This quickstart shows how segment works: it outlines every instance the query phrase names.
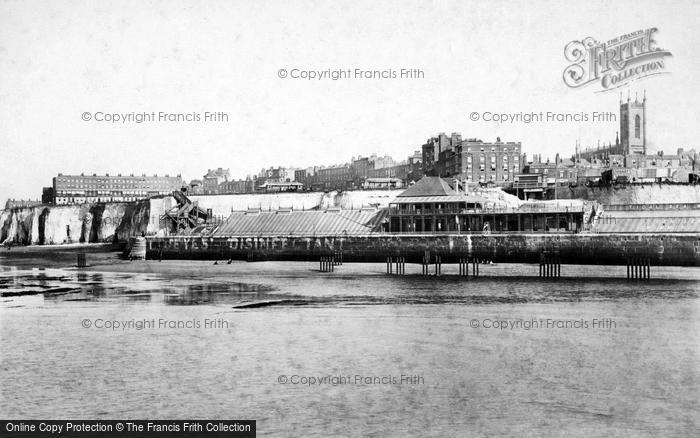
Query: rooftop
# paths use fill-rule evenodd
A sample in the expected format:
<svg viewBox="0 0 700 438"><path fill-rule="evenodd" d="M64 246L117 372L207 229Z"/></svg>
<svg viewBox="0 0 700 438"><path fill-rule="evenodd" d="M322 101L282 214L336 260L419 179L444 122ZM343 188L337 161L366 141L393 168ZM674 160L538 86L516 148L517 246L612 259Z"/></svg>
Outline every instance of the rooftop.
<svg viewBox="0 0 700 438"><path fill-rule="evenodd" d="M370 209L354 210L331 209L327 210L302 211L282 210L268 212L253 211L233 213L213 234L214 237L236 237L249 236L253 237L278 236L351 235L365 235L377 230L382 218L386 216L386 211Z"/></svg>
<svg viewBox="0 0 700 438"><path fill-rule="evenodd" d="M458 194L445 180L439 177L425 176L396 197L423 197L446 196L452 196Z"/></svg>

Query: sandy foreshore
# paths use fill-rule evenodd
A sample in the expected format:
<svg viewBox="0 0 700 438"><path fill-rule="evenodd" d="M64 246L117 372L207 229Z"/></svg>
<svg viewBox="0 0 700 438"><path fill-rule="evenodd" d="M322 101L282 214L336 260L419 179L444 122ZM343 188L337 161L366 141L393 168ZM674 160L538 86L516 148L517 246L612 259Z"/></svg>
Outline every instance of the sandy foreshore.
<svg viewBox="0 0 700 438"><path fill-rule="evenodd" d="M123 250L121 246L105 243L97 243L95 244L72 244L15 246L11 248L4 247L0 248L0 266L5 265L21 267L67 268L77 267L77 254L85 253L89 266L129 263L121 257Z"/></svg>

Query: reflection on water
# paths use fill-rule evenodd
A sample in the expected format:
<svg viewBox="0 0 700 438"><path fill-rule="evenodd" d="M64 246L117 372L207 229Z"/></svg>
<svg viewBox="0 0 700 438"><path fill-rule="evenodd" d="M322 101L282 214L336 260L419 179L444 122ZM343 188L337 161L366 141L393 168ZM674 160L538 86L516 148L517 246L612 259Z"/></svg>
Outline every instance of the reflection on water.
<svg viewBox="0 0 700 438"><path fill-rule="evenodd" d="M165 295L164 300L165 304L178 305L221 304L233 304L246 301L269 298L274 288L265 285L234 282L227 283L210 283L191 285L186 285L183 290L171 289L174 294Z"/></svg>
<svg viewBox="0 0 700 438"><path fill-rule="evenodd" d="M42 269L22 270L13 268L0 270L0 293L2 297L7 298L35 295L43 295L45 302L105 301L132 302L160 302L171 305L232 304L253 300L273 298L270 294L275 288L259 284L232 281L208 282L204 279L199 280L171 278L155 274L133 274L77 271L54 269Z"/></svg>
<svg viewBox="0 0 700 438"><path fill-rule="evenodd" d="M556 281L534 278L532 265L483 267L483 278L460 279L446 266L444 277L385 276L383 265L344 265L332 273L321 273L309 263L243 263L221 266L192 262L161 262L79 270L0 267L0 416L15 418L120 418L234 417L257 419L261 435L347 436L594 435L629 436L650 435L693 436L698 429L700 382L700 269L657 269L651 281L625 281L623 267L565 267L570 276ZM426 383L415 386L308 386L279 384L279 375L421 375ZM577 321L608 317L617 323L613 329L594 330L566 329L499 330L472 326L471 321L548 319ZM83 320L227 320L226 329L100 330L80 326Z"/></svg>
<svg viewBox="0 0 700 438"><path fill-rule="evenodd" d="M643 282L600 278L596 279L564 278L554 281L522 276L490 276L466 279L448 275L439 277L363 275L318 276L310 272L300 277L298 273L267 276L267 283L252 282L253 277L185 276L144 273L99 272L40 268L28 270L11 268L0 270L0 294L6 298L41 294L46 302L82 301L157 302L172 305L233 305L238 308L255 308L271 306L302 305L316 306L410 304L457 304L472 305L602 301L633 299L675 299L698 298L700 281L692 279L655 279Z"/></svg>

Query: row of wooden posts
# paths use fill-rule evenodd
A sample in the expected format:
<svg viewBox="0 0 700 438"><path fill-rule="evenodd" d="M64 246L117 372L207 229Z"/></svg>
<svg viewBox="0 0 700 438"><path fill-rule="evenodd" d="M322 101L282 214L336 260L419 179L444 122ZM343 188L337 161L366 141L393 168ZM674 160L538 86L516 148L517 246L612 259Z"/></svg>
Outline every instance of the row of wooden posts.
<svg viewBox="0 0 700 438"><path fill-rule="evenodd" d="M650 267L651 263L650 258L646 257L632 257L627 259L627 279L650 279Z"/></svg>
<svg viewBox="0 0 700 438"><path fill-rule="evenodd" d="M559 278L561 275L561 262L558 253L540 253L539 270L539 277L546 278Z"/></svg>
<svg viewBox="0 0 700 438"><path fill-rule="evenodd" d="M539 278L561 278L561 260L558 252L544 252L540 254L539 269ZM627 258L627 279L650 279L650 259L639 257ZM442 267L442 259L440 255L435 255L432 259L430 254L427 250L421 261L422 275L426 276L430 275L440 276ZM481 260L475 257L463 257L458 259L459 277L470 277L469 265L472 264L471 276L478 277ZM405 275L406 258L402 256L387 256L386 261L386 275ZM321 272L333 272L333 257L338 257L338 253L334 256L323 258ZM433 265L432 274L431 273L431 265ZM324 269L324 258L326 264ZM340 255L342 261L342 251Z"/></svg>
<svg viewBox="0 0 700 438"><path fill-rule="evenodd" d="M338 265L343 265L343 258L342 251L335 251L333 255L327 256L322 256L320 259L320 272L334 272L334 267Z"/></svg>
<svg viewBox="0 0 700 438"><path fill-rule="evenodd" d="M561 278L561 261L558 253L542 252L540 256L539 267L539 278ZM647 257L629 257L626 262L628 279L650 279L651 258ZM442 259L440 255L432 256L427 250L421 261L422 275L426 276L431 275L440 276L442 267ZM472 264L471 276L478 277L481 260L475 257L463 257L458 259L459 271L459 277L470 277L469 265ZM336 251L331 255L322 256L319 261L319 268L321 272L334 272L334 267L343 264L343 251ZM386 261L386 274L391 275L405 275L406 258L402 256L387 256ZM77 253L77 267L82 268L88 267L86 253ZM247 261L254 261L254 256L251 250L247 255Z"/></svg>
<svg viewBox="0 0 700 438"><path fill-rule="evenodd" d="M386 260L386 273L390 275L394 274L399 275L405 275L405 257L400 256L394 257L389 256Z"/></svg>

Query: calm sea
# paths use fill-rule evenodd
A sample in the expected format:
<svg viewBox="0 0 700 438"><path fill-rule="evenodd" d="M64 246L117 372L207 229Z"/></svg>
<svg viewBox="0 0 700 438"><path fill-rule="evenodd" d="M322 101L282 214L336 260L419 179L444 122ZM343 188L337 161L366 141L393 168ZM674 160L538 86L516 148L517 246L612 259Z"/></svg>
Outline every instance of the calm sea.
<svg viewBox="0 0 700 438"><path fill-rule="evenodd" d="M562 280L544 281L536 278L537 265L483 265L480 278L459 279L456 266L444 267L442 277L420 277L420 266L406 266L407 276L386 276L384 265L345 264L332 273L319 273L317 264L304 263L116 262L78 270L64 264L28 259L15 260L6 256L0 260L0 418L133 419L257 419L259 436L416 436L549 435L698 436L700 421L700 268L653 268L651 282L626 281L624 267L562 266Z"/></svg>

